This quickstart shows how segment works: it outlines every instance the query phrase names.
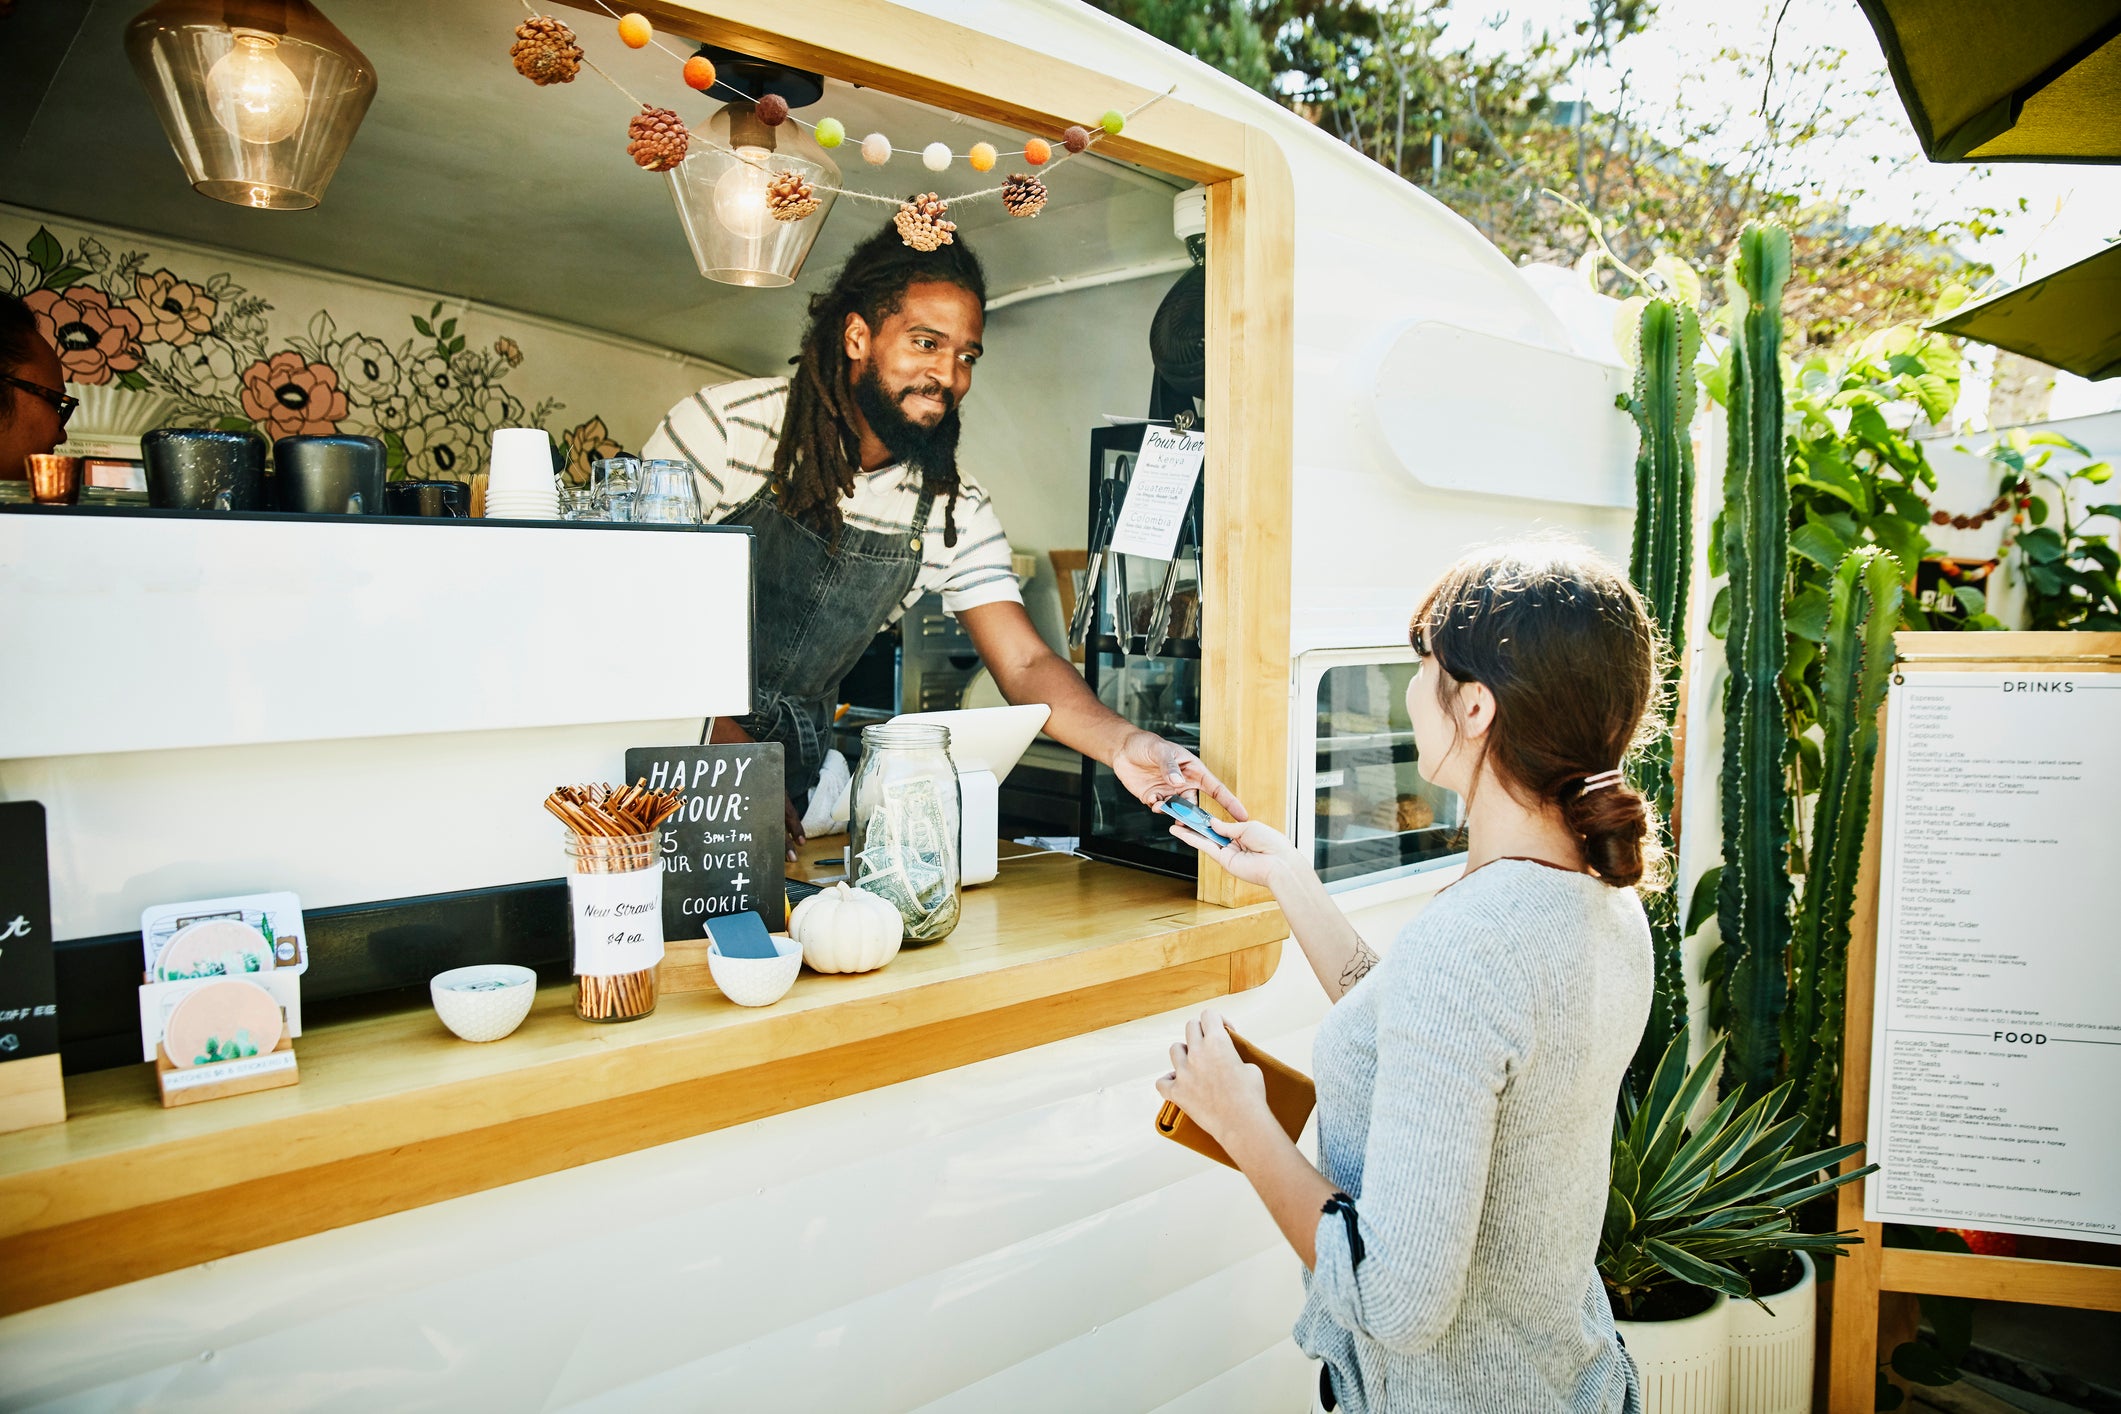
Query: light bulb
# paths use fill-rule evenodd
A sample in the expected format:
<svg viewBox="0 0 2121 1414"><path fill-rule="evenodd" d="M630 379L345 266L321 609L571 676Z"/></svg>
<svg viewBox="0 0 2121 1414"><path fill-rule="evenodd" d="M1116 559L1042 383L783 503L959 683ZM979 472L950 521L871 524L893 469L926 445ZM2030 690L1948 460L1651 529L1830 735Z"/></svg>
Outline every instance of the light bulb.
<svg viewBox="0 0 2121 1414"><path fill-rule="evenodd" d="M763 238L770 220L767 196L772 176L765 166L771 154L764 148L746 146L734 149L739 159L716 182L713 204L716 217L728 230L748 241Z"/></svg>
<svg viewBox="0 0 2121 1414"><path fill-rule="evenodd" d="M307 102L301 82L276 52L278 41L275 37L238 31L230 51L213 64L206 77L206 91L210 110L223 128L247 143L268 144L280 141L299 129L307 113Z"/></svg>

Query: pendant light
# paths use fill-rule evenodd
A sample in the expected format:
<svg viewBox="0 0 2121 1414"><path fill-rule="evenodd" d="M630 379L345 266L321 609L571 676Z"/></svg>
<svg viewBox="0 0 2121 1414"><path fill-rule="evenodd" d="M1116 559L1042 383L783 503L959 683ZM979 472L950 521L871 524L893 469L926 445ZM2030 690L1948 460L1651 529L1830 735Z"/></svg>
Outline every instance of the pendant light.
<svg viewBox="0 0 2121 1414"><path fill-rule="evenodd" d="M303 210L318 205L376 91L376 71L366 58L309 0L160 0L131 21L126 33L127 53L193 189L217 200L260 209Z"/></svg>
<svg viewBox="0 0 2121 1414"><path fill-rule="evenodd" d="M789 120L770 126L759 115L756 101L770 93L783 98L790 109L811 105L822 96L822 80L816 75L772 64L710 45L699 50L715 65L720 85L743 96L722 106L708 122L708 142L695 145L690 156L667 174L679 217L700 273L713 281L751 287L786 287L794 282L829 212L841 174L839 168L802 125ZM767 201L768 186L776 176L792 171L814 185L817 210L793 222L774 219Z"/></svg>

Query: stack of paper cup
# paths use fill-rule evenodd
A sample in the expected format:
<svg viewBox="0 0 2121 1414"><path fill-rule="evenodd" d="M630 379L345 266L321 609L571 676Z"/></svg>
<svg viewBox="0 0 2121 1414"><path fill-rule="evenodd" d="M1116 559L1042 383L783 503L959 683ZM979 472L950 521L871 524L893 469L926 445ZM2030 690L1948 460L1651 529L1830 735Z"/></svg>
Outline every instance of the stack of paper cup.
<svg viewBox="0 0 2121 1414"><path fill-rule="evenodd" d="M547 433L539 428L500 428L493 431L488 483L483 514L488 518L557 520L559 513L550 442Z"/></svg>

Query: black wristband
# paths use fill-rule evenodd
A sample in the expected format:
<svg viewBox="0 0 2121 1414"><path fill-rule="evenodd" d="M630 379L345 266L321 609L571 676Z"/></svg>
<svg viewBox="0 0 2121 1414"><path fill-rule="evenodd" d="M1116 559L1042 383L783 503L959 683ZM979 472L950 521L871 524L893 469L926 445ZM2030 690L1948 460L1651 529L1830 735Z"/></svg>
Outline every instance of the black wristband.
<svg viewBox="0 0 2121 1414"><path fill-rule="evenodd" d="M1365 1249L1359 1232L1357 1211L1353 1201L1344 1192L1336 1191L1325 1203L1321 1210L1322 1214L1339 1214L1343 1220L1350 1252L1351 1266L1359 1266L1365 1255Z"/></svg>

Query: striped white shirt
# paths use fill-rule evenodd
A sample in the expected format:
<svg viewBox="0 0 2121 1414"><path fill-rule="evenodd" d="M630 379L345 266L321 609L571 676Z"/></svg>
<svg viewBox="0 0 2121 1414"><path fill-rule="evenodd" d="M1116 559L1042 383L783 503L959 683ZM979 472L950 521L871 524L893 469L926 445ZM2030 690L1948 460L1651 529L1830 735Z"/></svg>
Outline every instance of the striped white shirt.
<svg viewBox="0 0 2121 1414"><path fill-rule="evenodd" d="M788 400L789 379L768 377L707 387L671 408L642 451L643 457L684 460L692 465L707 521L720 521L767 486ZM940 593L945 610L951 613L993 602L1022 602L1005 531L986 491L962 471L955 515L958 542L953 549L944 545L945 503L937 499L921 532L921 565L914 586L885 622L894 622L923 594ZM911 534L921 486L920 473L898 462L858 476L854 492L840 503L845 524L865 531Z"/></svg>

